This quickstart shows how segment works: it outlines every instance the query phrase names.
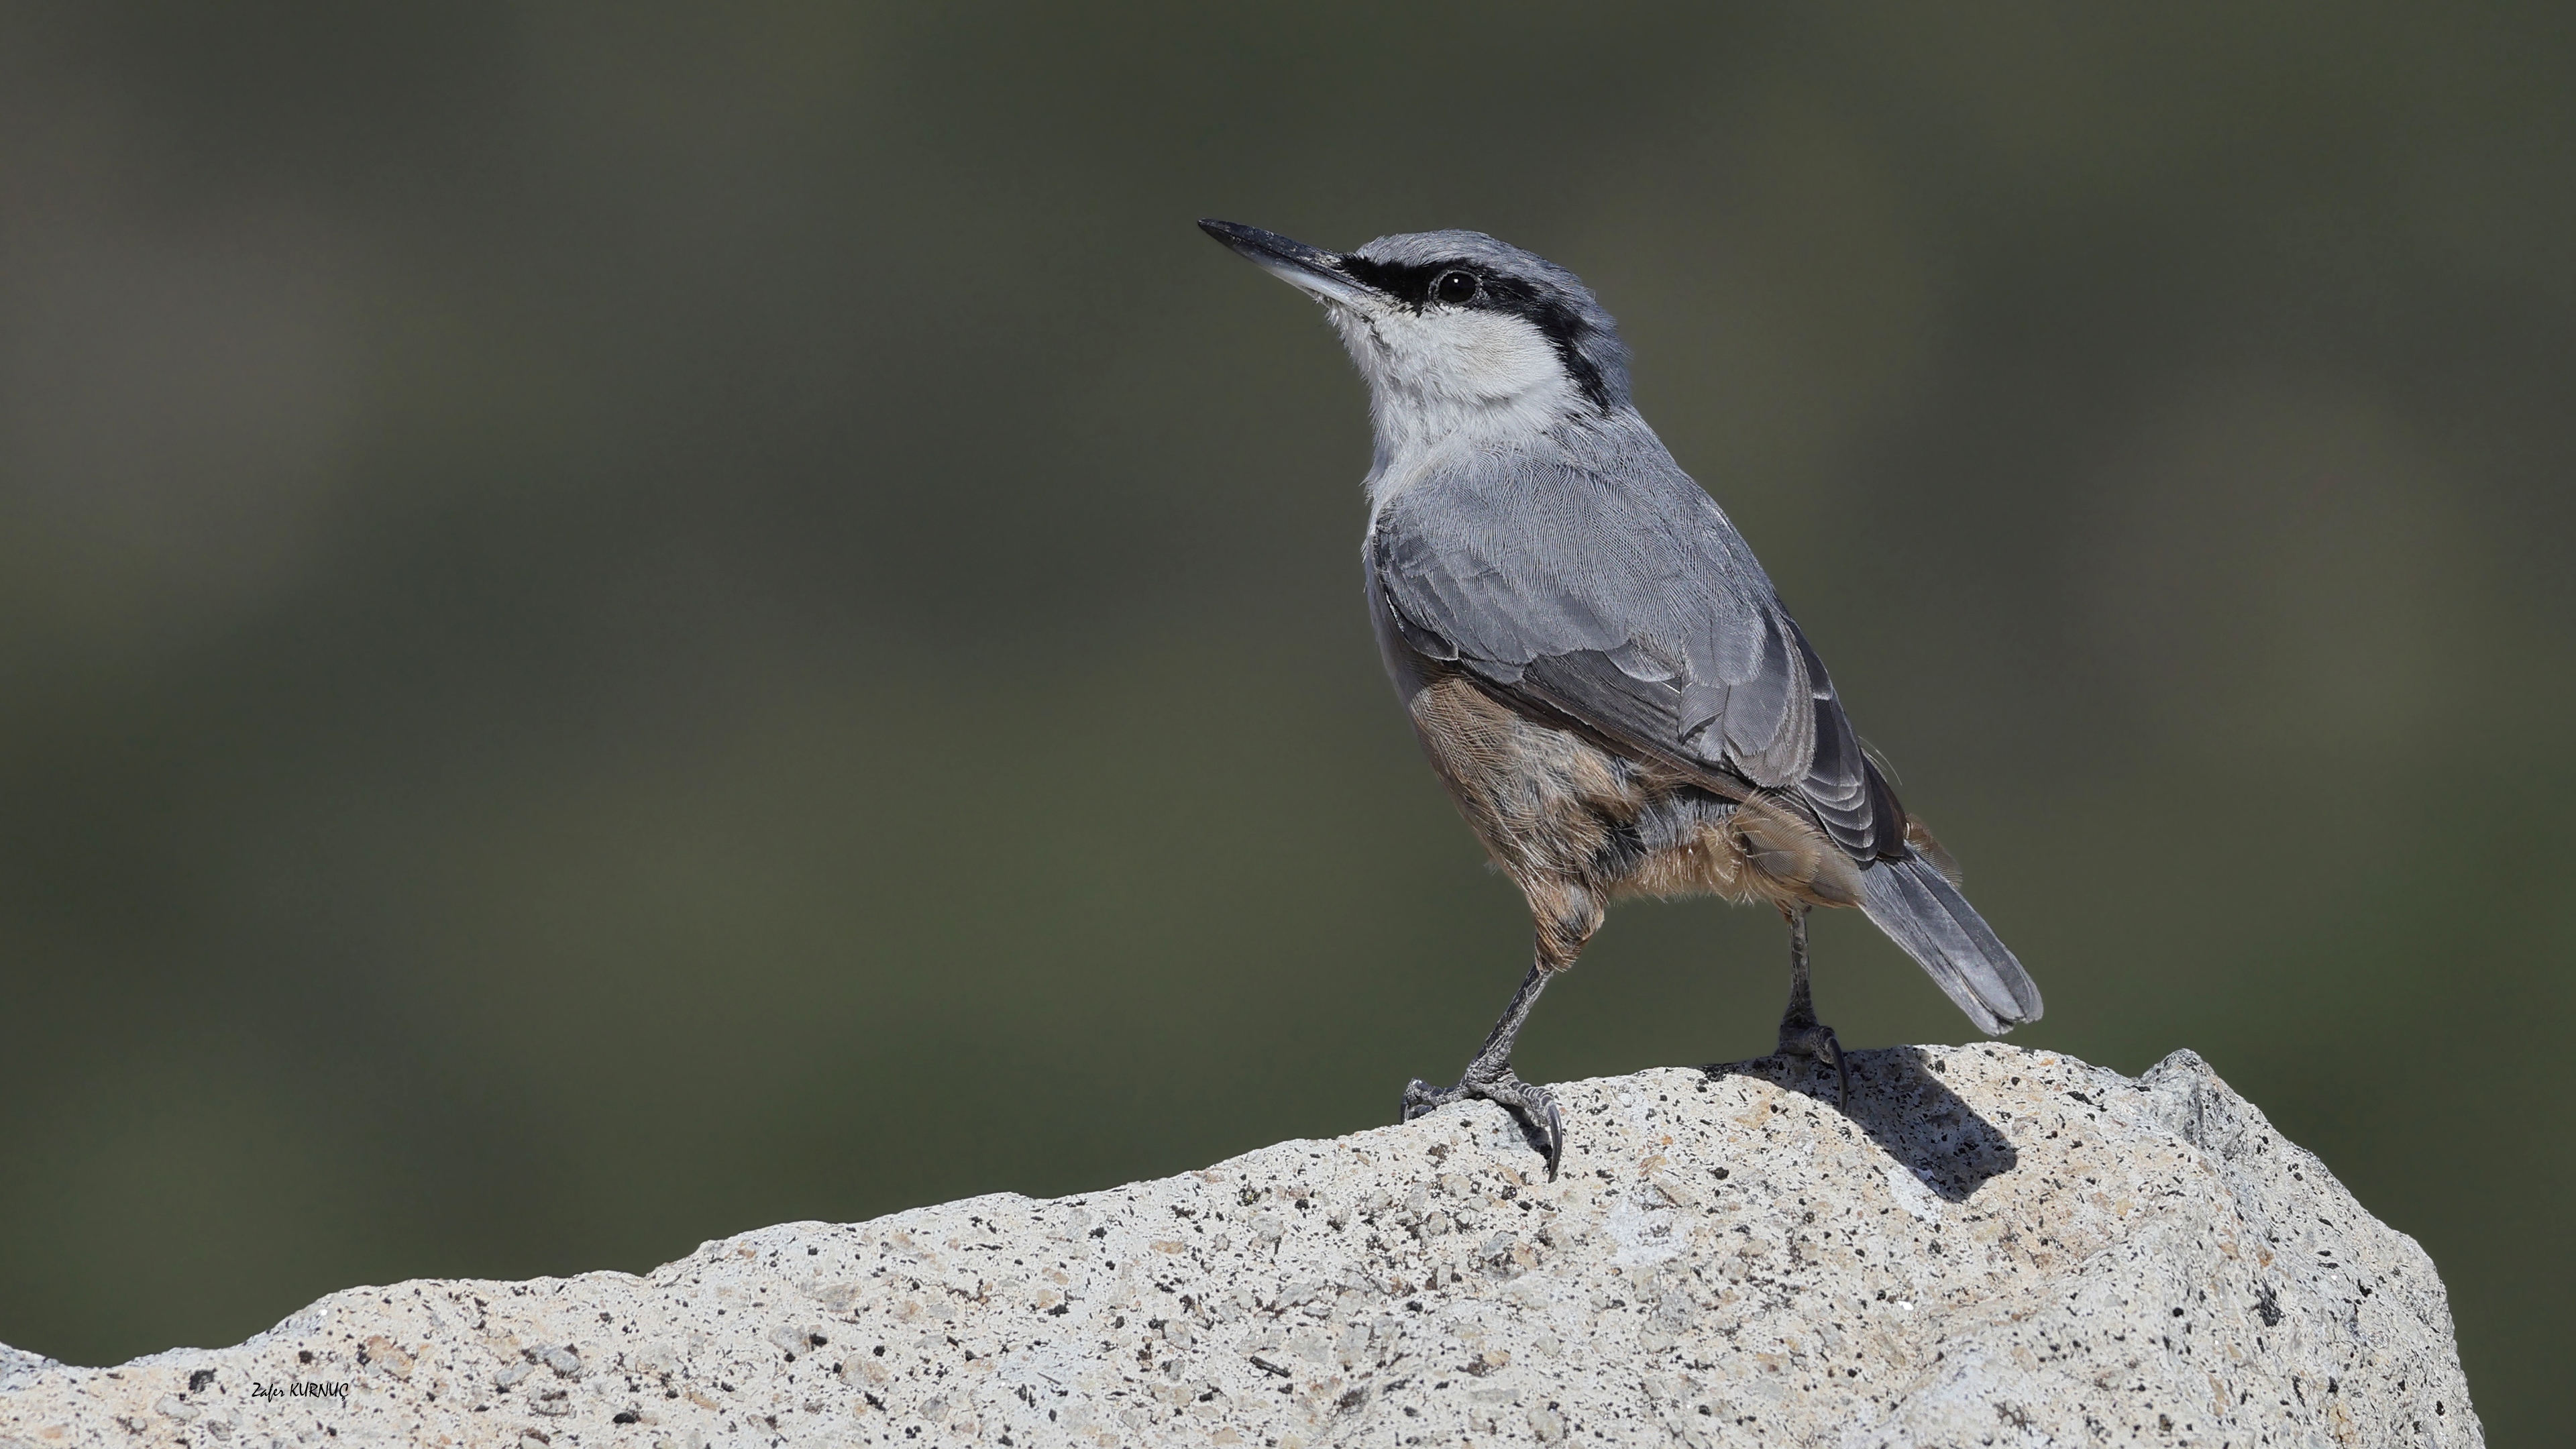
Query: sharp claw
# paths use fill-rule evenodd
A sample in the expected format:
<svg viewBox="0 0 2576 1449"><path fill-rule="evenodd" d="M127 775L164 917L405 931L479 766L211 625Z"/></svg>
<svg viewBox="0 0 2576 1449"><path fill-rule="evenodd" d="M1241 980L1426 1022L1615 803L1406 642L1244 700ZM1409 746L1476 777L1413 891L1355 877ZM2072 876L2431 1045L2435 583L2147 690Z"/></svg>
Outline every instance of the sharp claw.
<svg viewBox="0 0 2576 1449"><path fill-rule="evenodd" d="M1564 1131L1560 1112L1551 1095L1541 1093L1539 1105L1543 1112L1542 1135L1544 1139L1549 1182L1557 1181L1564 1145Z"/></svg>
<svg viewBox="0 0 2576 1449"><path fill-rule="evenodd" d="M1847 1056L1831 1028L1819 1025L1792 1027L1784 1025L1777 1055L1784 1059L1792 1057L1807 1057L1819 1068L1831 1066L1837 1074L1837 1110L1848 1110L1848 1067Z"/></svg>

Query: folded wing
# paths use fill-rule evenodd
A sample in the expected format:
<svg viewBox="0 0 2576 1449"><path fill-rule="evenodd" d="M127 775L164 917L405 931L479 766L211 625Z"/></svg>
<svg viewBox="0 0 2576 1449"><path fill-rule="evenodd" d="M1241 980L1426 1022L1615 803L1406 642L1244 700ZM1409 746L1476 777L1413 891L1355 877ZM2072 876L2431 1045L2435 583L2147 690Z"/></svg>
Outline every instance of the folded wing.
<svg viewBox="0 0 2576 1449"><path fill-rule="evenodd" d="M1906 859L1905 818L1892 790L1861 749L1826 672L1745 544L1717 505L1655 445L1615 456L1617 489L1603 485L1603 465L1553 453L1498 459L1424 478L1386 501L1372 528L1369 556L1372 584L1405 643L1429 658L1456 662L1526 709L1567 720L1630 754L1708 773L1719 788L1751 786L1803 805L1840 848L1859 861Z"/></svg>

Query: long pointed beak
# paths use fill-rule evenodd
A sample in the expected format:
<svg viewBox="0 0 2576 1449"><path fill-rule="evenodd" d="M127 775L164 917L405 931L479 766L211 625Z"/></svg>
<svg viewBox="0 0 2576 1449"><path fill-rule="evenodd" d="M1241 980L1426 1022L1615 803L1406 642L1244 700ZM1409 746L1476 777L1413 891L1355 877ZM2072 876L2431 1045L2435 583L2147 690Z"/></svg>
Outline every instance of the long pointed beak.
<svg viewBox="0 0 2576 1449"><path fill-rule="evenodd" d="M1340 256L1256 227L1221 220L1203 219L1197 224L1210 236L1282 280L1323 301L1349 304L1380 296L1377 290L1349 275Z"/></svg>

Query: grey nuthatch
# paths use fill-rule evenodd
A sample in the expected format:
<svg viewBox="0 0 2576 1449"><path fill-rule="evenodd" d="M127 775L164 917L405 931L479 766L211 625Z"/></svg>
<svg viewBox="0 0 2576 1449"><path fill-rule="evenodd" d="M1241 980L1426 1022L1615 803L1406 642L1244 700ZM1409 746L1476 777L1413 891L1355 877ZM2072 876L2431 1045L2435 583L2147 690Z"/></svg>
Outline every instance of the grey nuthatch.
<svg viewBox="0 0 2576 1449"><path fill-rule="evenodd" d="M1339 255L1241 224L1204 220L1208 234L1322 303L1369 386L1375 437L1364 548L1368 600L1382 656L1430 761L1498 866L1521 888L1535 921L1535 964L1455 1086L1413 1081L1403 1096L1406 1120L1465 1097L1491 1100L1517 1116L1558 1170L1563 1124L1550 1094L1512 1073L1512 1044L1547 980L1570 966L1617 897L1706 894L1776 906L1790 928L1792 984L1777 1051L1832 1067L1847 1099L1847 1065L1835 1033L1816 1019L1809 989L1805 916L1811 906L1857 906L1920 965L1982 1030L1997 1034L2042 1015L2038 988L1957 888L1956 868L1861 747L1822 664L1727 515L1676 463L1631 402L1626 352L1610 317L1570 271L1476 231L1392 235Z"/></svg>

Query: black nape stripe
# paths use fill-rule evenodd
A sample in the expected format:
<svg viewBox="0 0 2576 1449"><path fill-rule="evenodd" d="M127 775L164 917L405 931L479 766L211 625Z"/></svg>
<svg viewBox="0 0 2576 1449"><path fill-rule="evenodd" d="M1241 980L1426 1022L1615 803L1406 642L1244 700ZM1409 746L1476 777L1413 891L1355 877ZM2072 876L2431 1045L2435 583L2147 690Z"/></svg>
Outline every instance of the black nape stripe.
<svg viewBox="0 0 2576 1449"><path fill-rule="evenodd" d="M1343 269L1355 279L1392 296L1419 312L1432 305L1432 290L1439 277L1453 271L1465 271L1479 280L1477 295L1462 305L1468 310L1488 310L1518 316L1532 323L1549 341L1584 397L1601 413L1612 407L1607 383L1599 367L1586 355L1581 345L1593 331L1573 304L1556 292L1525 278L1497 273L1478 263L1462 260L1414 264L1378 262L1347 254L1342 260Z"/></svg>

